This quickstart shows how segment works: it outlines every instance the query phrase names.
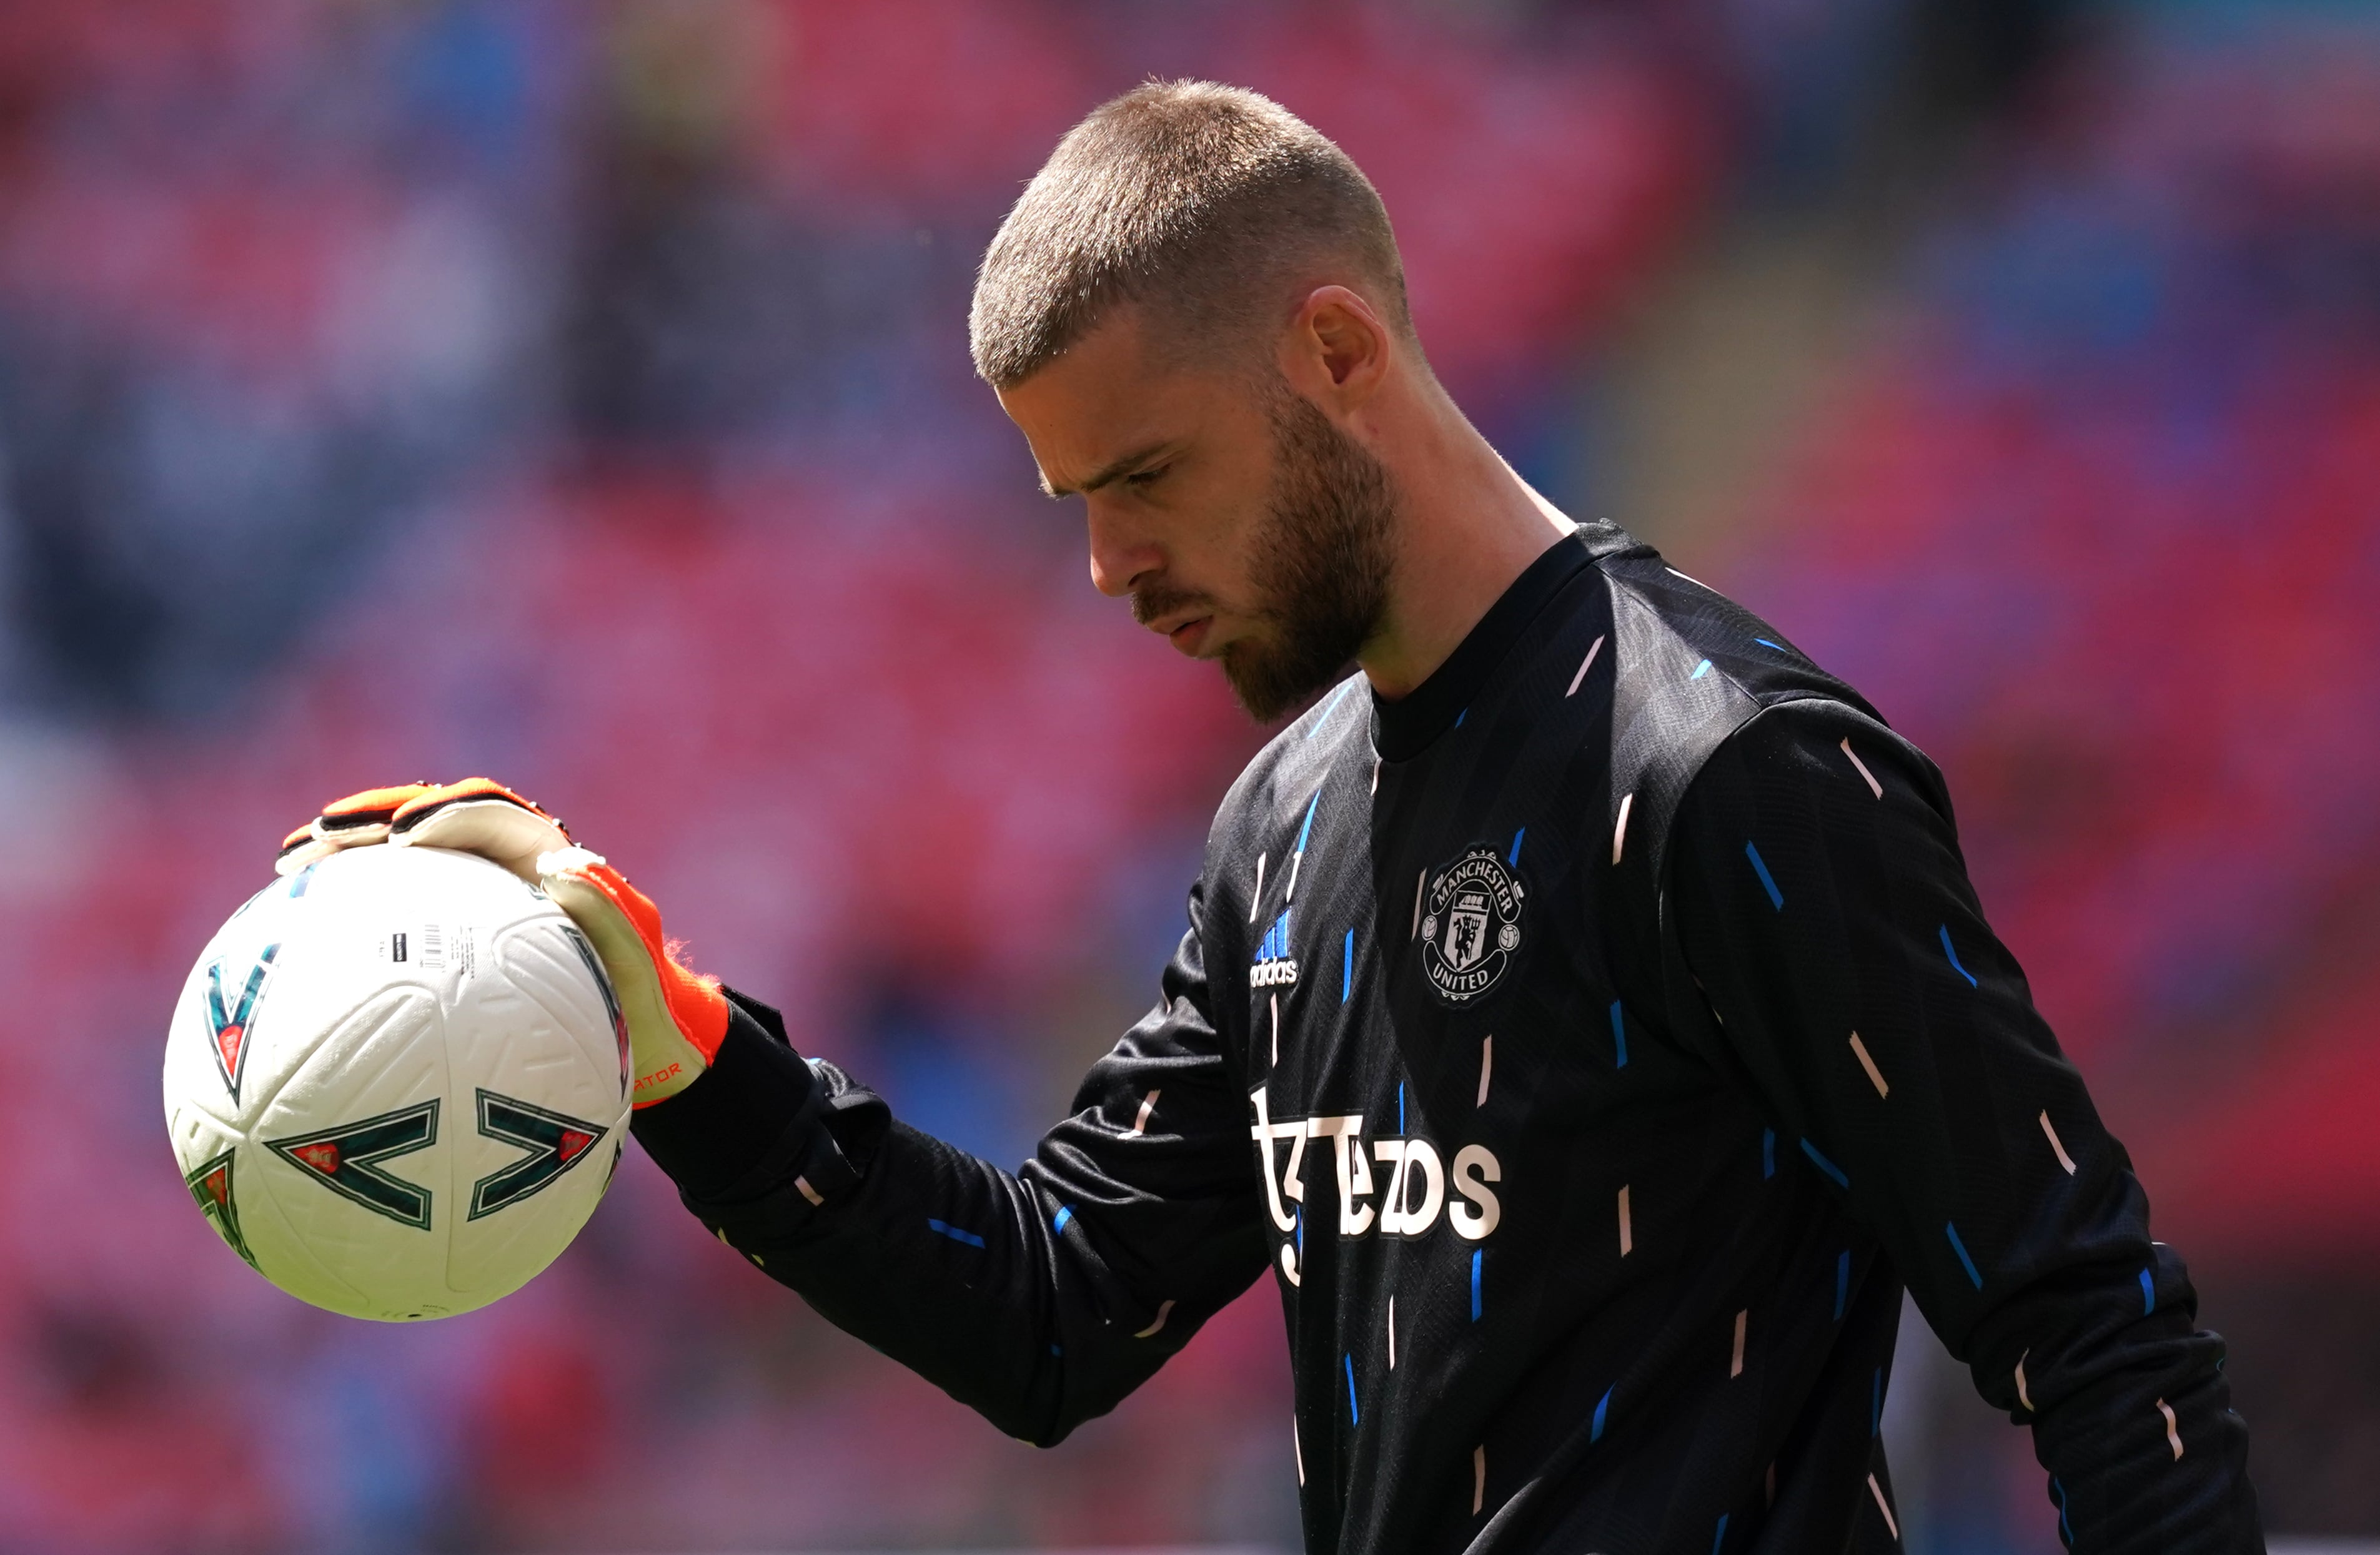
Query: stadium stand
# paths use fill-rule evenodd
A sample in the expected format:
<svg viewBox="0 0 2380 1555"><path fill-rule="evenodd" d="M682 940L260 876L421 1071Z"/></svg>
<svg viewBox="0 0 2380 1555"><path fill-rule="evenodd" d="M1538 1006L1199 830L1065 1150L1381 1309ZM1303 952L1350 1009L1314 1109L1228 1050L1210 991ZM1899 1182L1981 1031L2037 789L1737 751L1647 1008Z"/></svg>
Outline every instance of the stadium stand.
<svg viewBox="0 0 2380 1555"><path fill-rule="evenodd" d="M1526 466L1572 432L1569 375L1761 136L1808 124L1873 49L1839 37L1758 90L1680 62L1683 12L1770 36L1811 6L1500 6L1494 17L1237 1L1117 7L1097 29L1061 1L366 7L178 1L9 8L0 30L0 395L10 598L0 670L0 942L13 1190L0 1205L0 1528L30 1551L1072 1545L1290 1537L1286 1378L1270 1296L1244 1300L1116 1416L1038 1456L820 1324L707 1239L635 1156L581 1243L526 1293L470 1320L382 1331L298 1309L226 1256L173 1179L155 1110L157 1037L186 962L295 815L361 782L488 769L548 800L661 896L706 963L787 1005L799 1039L881 1071L903 1107L939 1118L936 1075L997 1104L983 1140L1012 1152L1143 996L1210 801L1252 741L1208 677L1156 652L1082 585L1071 524L1035 506L1014 434L967 374L960 325L974 256L1017 182L1083 105L1148 73L1212 73L1273 90L1347 143L1401 216L1417 313L1451 386ZM2202 7L2098 31L1992 162L1987 200L1929 246L1907 285L1910 325L1865 365L1741 547L1690 561L1861 685L1949 770L1985 900L2150 1174L2175 1240L2287 1268L2371 1221L2372 994L2380 762L2380 347L2372 294L2380 44L2351 15ZM2344 1527L2372 1492L2345 1464L2360 1436L2306 1429L2267 1495Z"/></svg>

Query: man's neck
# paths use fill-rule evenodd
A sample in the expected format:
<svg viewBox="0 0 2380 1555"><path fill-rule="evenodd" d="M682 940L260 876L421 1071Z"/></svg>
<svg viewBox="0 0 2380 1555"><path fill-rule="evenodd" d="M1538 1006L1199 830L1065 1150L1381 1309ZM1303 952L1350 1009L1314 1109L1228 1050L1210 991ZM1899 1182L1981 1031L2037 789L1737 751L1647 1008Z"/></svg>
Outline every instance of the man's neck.
<svg viewBox="0 0 2380 1555"><path fill-rule="evenodd" d="M1572 522L1523 480L1440 392L1420 404L1390 464L1399 489L1399 548L1383 626L1358 657L1374 692L1390 701L1407 695L1439 668L1526 568L1572 529Z"/></svg>

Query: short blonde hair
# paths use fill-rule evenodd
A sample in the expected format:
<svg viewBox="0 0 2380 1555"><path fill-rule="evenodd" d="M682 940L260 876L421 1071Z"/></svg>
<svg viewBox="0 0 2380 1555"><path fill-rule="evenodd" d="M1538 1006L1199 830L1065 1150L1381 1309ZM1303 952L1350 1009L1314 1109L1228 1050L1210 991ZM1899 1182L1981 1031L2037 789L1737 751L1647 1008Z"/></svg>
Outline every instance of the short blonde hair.
<svg viewBox="0 0 2380 1555"><path fill-rule="evenodd" d="M1204 81L1151 82L1098 107L1065 136L1006 218L985 255L973 298L969 331L975 370L998 390L1027 380L1123 305L1149 304L1167 336L1195 351L1227 351L1291 299L1299 284L1341 282L1365 294L1402 334L1412 333L1401 261L1385 206L1366 175L1335 144L1273 101L1253 91Z"/></svg>

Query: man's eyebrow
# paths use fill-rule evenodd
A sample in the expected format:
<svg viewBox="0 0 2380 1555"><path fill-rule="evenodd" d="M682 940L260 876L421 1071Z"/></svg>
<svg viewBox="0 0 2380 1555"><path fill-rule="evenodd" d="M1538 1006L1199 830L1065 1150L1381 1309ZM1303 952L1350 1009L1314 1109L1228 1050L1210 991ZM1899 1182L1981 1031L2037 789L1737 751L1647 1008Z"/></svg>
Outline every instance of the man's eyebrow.
<svg viewBox="0 0 2380 1555"><path fill-rule="evenodd" d="M1145 446L1112 461L1075 487L1058 487L1051 485L1045 473L1041 477L1042 489L1047 496L1055 499L1094 491L1111 483L1151 461L1165 451L1168 445L1161 441Z"/></svg>

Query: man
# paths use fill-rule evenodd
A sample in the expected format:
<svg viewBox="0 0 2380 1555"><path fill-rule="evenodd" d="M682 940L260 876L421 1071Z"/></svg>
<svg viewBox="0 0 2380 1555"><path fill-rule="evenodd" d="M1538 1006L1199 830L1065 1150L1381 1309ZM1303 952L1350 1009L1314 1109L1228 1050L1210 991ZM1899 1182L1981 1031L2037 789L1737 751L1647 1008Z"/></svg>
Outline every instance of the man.
<svg viewBox="0 0 2380 1555"><path fill-rule="evenodd" d="M1189 82L1145 87L1103 106L1065 138L986 255L972 317L975 361L1026 437L1050 494L1086 500L1094 581L1184 653L1215 660L1258 719L1320 699L1266 748L1224 799L1158 1005L1089 1074L1068 1117L1014 1175L907 1128L855 1079L793 1052L772 1010L675 965L651 904L526 802L487 782L357 795L289 839L286 862L381 838L477 848L542 882L596 942L627 1011L638 1065L636 1133L709 1228L832 1320L1026 1440L1049 1444L1114 1404L1260 1274L1281 1290L1296 1373L1295 1461L1311 1551L1876 1551L1900 1542L1878 1423L1904 1285L1990 1401L2034 1427L2062 1537L2077 1549L2165 1552L2261 1549L2244 1437L2180 1259L2148 1236L2146 1200L1968 887L1939 773L1781 635L1604 523L1574 527L1509 470L1434 381L1408 319L1396 246L1377 194L1338 148L1263 97Z"/></svg>

